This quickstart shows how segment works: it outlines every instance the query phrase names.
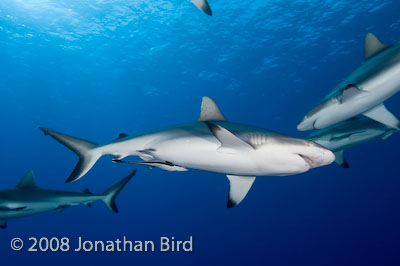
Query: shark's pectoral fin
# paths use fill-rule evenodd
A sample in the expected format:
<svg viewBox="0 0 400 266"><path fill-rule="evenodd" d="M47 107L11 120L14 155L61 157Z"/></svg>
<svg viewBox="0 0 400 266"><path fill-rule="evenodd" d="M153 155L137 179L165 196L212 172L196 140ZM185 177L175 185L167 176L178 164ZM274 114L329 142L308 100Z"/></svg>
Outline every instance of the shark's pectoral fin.
<svg viewBox="0 0 400 266"><path fill-rule="evenodd" d="M0 222L0 228L3 229L7 228L7 220L1 219Z"/></svg>
<svg viewBox="0 0 400 266"><path fill-rule="evenodd" d="M224 121L226 120L216 103L210 98L205 96L202 100L200 117L199 117L198 121L200 122L205 121Z"/></svg>
<svg viewBox="0 0 400 266"><path fill-rule="evenodd" d="M368 33L365 39L364 58L366 60L370 58L379 53L388 47L388 45L383 44L374 34L370 33Z"/></svg>
<svg viewBox="0 0 400 266"><path fill-rule="evenodd" d="M396 129L400 129L400 123L399 119L387 110L383 103L363 113L363 115L364 115L370 118L388 126Z"/></svg>
<svg viewBox="0 0 400 266"><path fill-rule="evenodd" d="M334 153L335 155L335 162L340 166L343 168L350 168L349 164L348 164L344 155L344 150L339 150L341 151L338 151Z"/></svg>
<svg viewBox="0 0 400 266"><path fill-rule="evenodd" d="M252 186L256 178L257 177L251 176L245 176L227 175L228 180L229 178L230 184L230 188L228 202L227 206L228 208L232 208L238 205L245 197Z"/></svg>
<svg viewBox="0 0 400 266"><path fill-rule="evenodd" d="M368 92L361 89L355 85L353 84L349 84L344 88L340 97L339 98L340 104L345 103L348 101L361 94L368 93Z"/></svg>
<svg viewBox="0 0 400 266"><path fill-rule="evenodd" d="M229 131L221 126L210 122L205 122L208 127L212 133L218 140L221 144L221 145L218 149L219 152L227 152L229 153L237 151L250 151L254 149L255 148L248 143L239 138Z"/></svg>

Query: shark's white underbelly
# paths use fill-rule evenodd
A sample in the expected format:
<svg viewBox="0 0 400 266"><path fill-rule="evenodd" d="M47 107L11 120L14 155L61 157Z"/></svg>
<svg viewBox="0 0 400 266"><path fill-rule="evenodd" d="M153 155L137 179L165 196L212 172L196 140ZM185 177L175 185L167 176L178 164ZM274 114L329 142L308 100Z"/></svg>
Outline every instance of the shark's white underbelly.
<svg viewBox="0 0 400 266"><path fill-rule="evenodd" d="M185 168L188 168L227 174L247 176L276 176L296 174L308 170L309 166L305 164L303 159L299 159L298 155L293 155L288 152L288 147L271 146L268 152L260 156L260 151L252 151L248 152L244 151L226 150L219 150L220 144L213 136L207 137L199 137L188 135L189 136L163 140L165 141L157 141L157 144L151 147L155 150L152 154L155 160L163 161L167 161Z"/></svg>

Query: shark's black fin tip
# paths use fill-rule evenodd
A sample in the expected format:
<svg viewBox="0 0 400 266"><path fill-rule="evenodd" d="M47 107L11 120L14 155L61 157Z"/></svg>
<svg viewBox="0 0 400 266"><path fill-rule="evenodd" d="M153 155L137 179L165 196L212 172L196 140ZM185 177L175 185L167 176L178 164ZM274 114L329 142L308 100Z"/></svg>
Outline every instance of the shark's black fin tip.
<svg viewBox="0 0 400 266"><path fill-rule="evenodd" d="M45 136L49 135L48 129L43 127L39 127L39 129L43 132Z"/></svg>
<svg viewBox="0 0 400 266"><path fill-rule="evenodd" d="M346 162L348 161L344 161L341 165L341 167L346 169L350 168L350 165Z"/></svg>

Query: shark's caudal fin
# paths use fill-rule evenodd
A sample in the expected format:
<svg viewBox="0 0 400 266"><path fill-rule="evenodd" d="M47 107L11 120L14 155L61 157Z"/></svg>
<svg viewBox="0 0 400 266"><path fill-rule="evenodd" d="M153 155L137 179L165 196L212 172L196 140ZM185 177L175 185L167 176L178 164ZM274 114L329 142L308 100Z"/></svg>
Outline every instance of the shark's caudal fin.
<svg viewBox="0 0 400 266"><path fill-rule="evenodd" d="M207 1L208 0L191 0L192 3L201 10L208 15L212 16L212 11Z"/></svg>
<svg viewBox="0 0 400 266"><path fill-rule="evenodd" d="M124 187L136 173L137 169L136 168L133 172L123 179L104 192L102 195L104 196L103 199L104 203L108 206L108 208L116 213L118 213L118 209L116 204L115 202L115 198Z"/></svg>
<svg viewBox="0 0 400 266"><path fill-rule="evenodd" d="M66 181L67 183L75 181L79 179L89 171L96 162L102 155L100 151L97 149L98 145L94 143L81 139L70 136L51 130L47 128L39 127L44 133L45 135L49 135L56 140L67 147L79 156L79 160L75 168Z"/></svg>

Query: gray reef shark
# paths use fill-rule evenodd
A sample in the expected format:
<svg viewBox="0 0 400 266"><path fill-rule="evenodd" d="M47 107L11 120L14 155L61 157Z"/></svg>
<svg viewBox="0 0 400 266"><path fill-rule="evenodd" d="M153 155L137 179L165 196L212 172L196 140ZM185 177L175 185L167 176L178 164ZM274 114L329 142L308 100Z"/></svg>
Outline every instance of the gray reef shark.
<svg viewBox="0 0 400 266"><path fill-rule="evenodd" d="M375 35L369 33L365 38L364 63L346 78L328 95L317 106L304 116L301 122L296 128L301 131L315 129L322 129L355 116L362 114L370 118L393 128L400 128L400 120L384 107L384 102L400 90L400 43L392 45L386 45L380 42Z"/></svg>
<svg viewBox="0 0 400 266"><path fill-rule="evenodd" d="M289 137L266 129L226 121L218 106L209 97L203 97L200 117L197 122L170 127L137 136L129 136L125 134L108 144L100 145L88 141L73 137L45 128L40 128L43 132L69 148L79 156L79 162L67 180L67 182L75 181L87 173L100 157L104 155L114 155L113 162L123 162L147 165L151 168L156 167L169 171L185 171L189 168L226 174L230 182L230 187L228 207L234 207L243 200L254 181L256 176L286 176L305 172L312 168L329 164L334 161L334 154L327 149L311 141ZM143 161L121 161L128 156L139 156Z"/></svg>
<svg viewBox="0 0 400 266"><path fill-rule="evenodd" d="M376 138L380 138L384 140L388 139L392 134L398 131L398 130L375 121L368 118L361 118L355 117L353 118L324 129L319 130L309 135L307 139L311 140L327 148L335 153L336 160L334 161L344 168L350 168L344 156L344 150L353 146L361 144L372 140Z"/></svg>
<svg viewBox="0 0 400 266"><path fill-rule="evenodd" d="M192 3L201 10L208 15L212 16L212 11L207 1L208 0L191 0Z"/></svg>
<svg viewBox="0 0 400 266"><path fill-rule="evenodd" d="M113 212L118 212L117 206L115 202L115 198L122 189L135 174L136 170L129 175L101 194L93 194L87 190L83 192L74 192L51 190L39 188L35 183L34 179L34 175L32 171L27 172L16 187L17 188L6 190L0 190L0 228L6 228L7 224L7 220L17 218L33 215L50 211L57 210L61 211L68 207L81 204L89 206L93 202L100 200L104 202Z"/></svg>

